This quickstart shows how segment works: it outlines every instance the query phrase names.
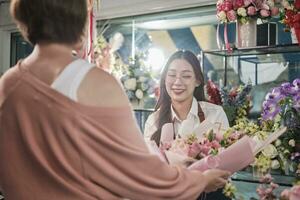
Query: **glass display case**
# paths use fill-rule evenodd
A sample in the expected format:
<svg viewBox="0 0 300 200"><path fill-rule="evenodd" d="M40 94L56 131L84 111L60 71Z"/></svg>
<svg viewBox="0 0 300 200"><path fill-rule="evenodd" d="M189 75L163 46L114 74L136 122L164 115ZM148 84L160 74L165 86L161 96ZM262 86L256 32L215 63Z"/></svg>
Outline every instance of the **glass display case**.
<svg viewBox="0 0 300 200"><path fill-rule="evenodd" d="M251 96L253 104L250 114L253 118L258 117L258 114L261 113L261 106L266 94L271 88L279 85L284 82L288 82L300 77L300 46L297 44L284 44L286 45L263 46L247 48L234 48L231 50L205 50L201 52L201 64L204 74L208 74L205 65L204 60L208 59L214 62L218 60L221 67L218 71L214 70L214 78L209 76L205 78L213 79L220 87L226 86L231 87L237 86L241 84L245 84L251 80L253 87Z"/></svg>
<svg viewBox="0 0 300 200"><path fill-rule="evenodd" d="M218 56L223 58L224 79L223 83L225 87L228 83L228 74L229 66L230 58L237 58L237 62L238 72L240 74L242 66L242 61L254 64L255 69L254 70L254 76L255 78L253 82L258 85L258 71L259 73L258 64L275 63L285 63L289 65L286 67L291 67L290 65L300 63L300 46L297 44L289 44L287 45L262 46L255 47L243 48L235 48L231 50L205 50L201 52L202 58L208 55ZM202 68L204 71L204 60L205 59L201 59L202 63ZM300 76L300 66L298 66L298 71L297 75Z"/></svg>

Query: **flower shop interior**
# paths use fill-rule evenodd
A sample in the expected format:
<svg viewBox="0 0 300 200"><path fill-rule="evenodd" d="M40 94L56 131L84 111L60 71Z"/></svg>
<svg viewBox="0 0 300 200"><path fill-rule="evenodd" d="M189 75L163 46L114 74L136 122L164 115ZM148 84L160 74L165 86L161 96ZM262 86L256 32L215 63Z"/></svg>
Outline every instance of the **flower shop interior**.
<svg viewBox="0 0 300 200"><path fill-rule="evenodd" d="M162 70L169 56L179 49L192 51L199 58L205 81L205 96L208 101L222 106L229 120L230 127L225 133L229 136L236 132L253 137L262 138L275 131L283 125L287 127L287 131L261 152L257 154L254 163L244 169L233 174L231 178L231 187L223 190L233 199L284 199L282 192L296 187L300 196L300 172L300 1L276 0L255 0L251 1L243 0L239 1L225 0L214 1L204 0L174 0L170 1L160 0L147 1L143 0L102 0L95 1L89 17L89 38L87 46L93 51L92 56L87 55L86 59L95 63L95 58L107 45L111 45L113 49L110 64L108 71L119 79L131 103L138 124L142 133L148 116L154 111L159 93L159 81ZM31 53L33 48L21 35L9 14L9 0L0 0L0 76L18 61ZM271 174L268 180L262 178L267 174ZM0 199L6 198L0 195Z"/></svg>

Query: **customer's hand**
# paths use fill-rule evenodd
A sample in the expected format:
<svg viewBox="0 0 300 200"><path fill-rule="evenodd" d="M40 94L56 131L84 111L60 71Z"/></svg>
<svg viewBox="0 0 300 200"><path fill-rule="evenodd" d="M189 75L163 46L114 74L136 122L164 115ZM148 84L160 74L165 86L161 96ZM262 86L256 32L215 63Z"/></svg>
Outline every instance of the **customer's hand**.
<svg viewBox="0 0 300 200"><path fill-rule="evenodd" d="M227 171L216 169L210 169L212 170L208 170L204 172L203 171L204 178L205 176L205 181L207 182L207 186L206 186L204 191L207 192L211 192L215 191L220 188L224 187L227 182L227 179L230 177L231 173Z"/></svg>

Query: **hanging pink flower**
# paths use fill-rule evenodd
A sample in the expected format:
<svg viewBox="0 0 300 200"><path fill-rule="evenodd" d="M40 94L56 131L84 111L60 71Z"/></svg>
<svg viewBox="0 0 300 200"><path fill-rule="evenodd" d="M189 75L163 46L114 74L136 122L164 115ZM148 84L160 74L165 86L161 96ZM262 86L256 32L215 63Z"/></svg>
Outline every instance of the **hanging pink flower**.
<svg viewBox="0 0 300 200"><path fill-rule="evenodd" d="M237 17L236 16L236 12L233 10L229 10L231 11L227 12L227 17L229 21L235 21Z"/></svg>
<svg viewBox="0 0 300 200"><path fill-rule="evenodd" d="M223 3L223 10L227 12L233 9L233 5L232 1L229 0L225 0Z"/></svg>
<svg viewBox="0 0 300 200"><path fill-rule="evenodd" d="M233 6L235 9L240 8L238 7L243 7L244 5L244 0L236 0Z"/></svg>
<svg viewBox="0 0 300 200"><path fill-rule="evenodd" d="M260 10L260 15L263 17L269 17L270 15L270 11L268 10Z"/></svg>
<svg viewBox="0 0 300 200"><path fill-rule="evenodd" d="M256 15L257 12L255 7L253 6L249 6L247 10L247 14L250 16L252 16Z"/></svg>
<svg viewBox="0 0 300 200"><path fill-rule="evenodd" d="M271 16L277 16L279 13L279 8L277 7L273 7L271 10Z"/></svg>
<svg viewBox="0 0 300 200"><path fill-rule="evenodd" d="M245 7L249 6L252 2L252 0L244 0L244 5Z"/></svg>

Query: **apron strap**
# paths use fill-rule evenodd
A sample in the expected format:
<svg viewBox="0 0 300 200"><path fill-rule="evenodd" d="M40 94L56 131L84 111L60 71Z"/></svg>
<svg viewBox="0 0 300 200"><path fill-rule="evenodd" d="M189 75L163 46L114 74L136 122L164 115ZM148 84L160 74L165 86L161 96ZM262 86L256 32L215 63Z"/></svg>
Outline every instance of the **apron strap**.
<svg viewBox="0 0 300 200"><path fill-rule="evenodd" d="M205 119L204 113L199 103L198 104L198 115L200 122L200 123L204 121Z"/></svg>

